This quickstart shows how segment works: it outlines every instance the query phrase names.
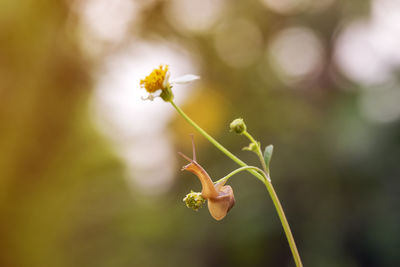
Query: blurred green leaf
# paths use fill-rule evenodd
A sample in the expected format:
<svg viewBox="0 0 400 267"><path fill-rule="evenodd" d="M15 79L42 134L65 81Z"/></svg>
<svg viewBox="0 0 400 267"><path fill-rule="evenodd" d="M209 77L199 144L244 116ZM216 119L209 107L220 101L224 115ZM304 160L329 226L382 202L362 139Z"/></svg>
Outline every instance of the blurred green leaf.
<svg viewBox="0 0 400 267"><path fill-rule="evenodd" d="M267 146L264 151L264 159L266 166L266 167L269 173L269 165L272 157L273 151L273 145L271 144Z"/></svg>

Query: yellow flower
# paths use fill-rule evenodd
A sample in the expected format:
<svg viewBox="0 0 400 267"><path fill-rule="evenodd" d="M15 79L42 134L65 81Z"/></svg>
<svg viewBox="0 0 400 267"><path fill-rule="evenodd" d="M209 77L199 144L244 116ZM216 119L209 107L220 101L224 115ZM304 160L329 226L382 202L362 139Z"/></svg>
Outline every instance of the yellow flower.
<svg viewBox="0 0 400 267"><path fill-rule="evenodd" d="M150 74L140 81L140 87L145 89L149 94L148 96L144 98L142 97L143 100L153 100L157 97L161 97L165 101L171 101L173 98L173 94L171 89L173 84L181 84L190 82L199 79L200 77L196 75L188 74L178 78L170 82L169 77L170 79L170 73L168 69L168 65L160 65L159 67L153 70Z"/></svg>
<svg viewBox="0 0 400 267"><path fill-rule="evenodd" d="M160 65L158 69L154 69L149 75L140 81L140 85L141 87L146 89L147 92L152 94L158 90L165 90L169 85L169 81L168 83L169 78L168 65Z"/></svg>

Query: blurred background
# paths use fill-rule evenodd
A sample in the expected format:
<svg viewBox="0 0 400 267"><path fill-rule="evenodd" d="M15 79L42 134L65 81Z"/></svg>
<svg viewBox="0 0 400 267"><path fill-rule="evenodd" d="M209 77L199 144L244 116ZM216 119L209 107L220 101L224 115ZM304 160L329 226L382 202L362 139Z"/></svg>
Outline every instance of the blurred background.
<svg viewBox="0 0 400 267"><path fill-rule="evenodd" d="M138 82L160 64L169 64L172 78L188 73L201 75L201 80L190 85L174 88L176 102L196 121L219 141L249 164L257 164L255 155L240 149L248 144L244 137L229 133L228 125L235 118L243 116L251 133L265 145L274 144L275 150L271 165L272 179L285 210L305 266L400 266L399 202L400 194L400 2L396 0L261 0L239 1L217 0L113 0L24 0L20 1L0 0L0 267L141 266L294 266L288 245L276 213L263 185L247 173L241 173L230 180L236 196L236 205L222 222L213 221L205 207L196 213L185 207L182 198L192 189L199 192L200 184L192 174L179 171L185 161L177 156L177 151L191 154L190 133L194 133L199 162L214 179L219 179L238 166L199 135L162 100L142 101L140 97L146 95Z"/></svg>

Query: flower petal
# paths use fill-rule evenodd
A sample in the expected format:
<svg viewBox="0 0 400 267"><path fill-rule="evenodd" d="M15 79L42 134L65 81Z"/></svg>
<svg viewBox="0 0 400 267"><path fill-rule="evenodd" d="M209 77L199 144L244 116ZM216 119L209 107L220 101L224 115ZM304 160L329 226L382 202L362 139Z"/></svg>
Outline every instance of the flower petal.
<svg viewBox="0 0 400 267"><path fill-rule="evenodd" d="M148 100L153 101L155 98L160 96L162 92L162 90L157 90L157 91L153 93L149 93L147 97L143 97L142 95L141 99L144 100Z"/></svg>
<svg viewBox="0 0 400 267"><path fill-rule="evenodd" d="M163 84L163 88L166 88L169 84L170 73L171 72L167 71L164 78Z"/></svg>
<svg viewBox="0 0 400 267"><path fill-rule="evenodd" d="M153 101L154 99L154 98L150 93L147 97L141 96L141 99L144 101L148 100Z"/></svg>
<svg viewBox="0 0 400 267"><path fill-rule="evenodd" d="M200 76L191 74L187 74L180 77L176 78L172 80L171 79L171 83L178 84L182 84L189 83L196 80L200 79Z"/></svg>

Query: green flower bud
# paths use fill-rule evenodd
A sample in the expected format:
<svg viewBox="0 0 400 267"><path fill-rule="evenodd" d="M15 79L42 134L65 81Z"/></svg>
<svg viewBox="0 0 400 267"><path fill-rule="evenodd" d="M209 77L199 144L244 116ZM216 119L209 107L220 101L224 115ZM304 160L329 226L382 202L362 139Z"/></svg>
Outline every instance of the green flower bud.
<svg viewBox="0 0 400 267"><path fill-rule="evenodd" d="M200 192L195 192L191 190L191 192L187 194L183 200L188 208L192 208L193 210L198 211L202 206L205 202L207 200L203 198Z"/></svg>
<svg viewBox="0 0 400 267"><path fill-rule="evenodd" d="M230 131L234 131L235 133L242 134L246 131L247 128L242 118L238 118L234 120L230 123Z"/></svg>

